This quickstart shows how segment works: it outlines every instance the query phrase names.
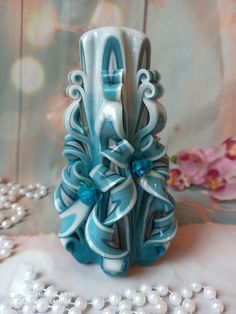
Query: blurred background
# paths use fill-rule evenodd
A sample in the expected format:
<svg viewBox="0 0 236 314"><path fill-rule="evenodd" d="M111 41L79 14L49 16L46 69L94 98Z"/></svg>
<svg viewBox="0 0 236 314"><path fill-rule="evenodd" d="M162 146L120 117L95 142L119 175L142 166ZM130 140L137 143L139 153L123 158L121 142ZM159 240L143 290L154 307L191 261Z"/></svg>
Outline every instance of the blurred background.
<svg viewBox="0 0 236 314"><path fill-rule="evenodd" d="M68 72L79 67L79 37L87 30L105 25L128 26L144 32L150 37L152 48L152 67L160 71L165 92L161 100L167 110L168 124L161 136L163 142L168 145L170 155L194 144L201 146L219 145L225 138L236 135L235 119L236 113L236 11L235 0L181 0L177 1L165 0L26 0L0 0L0 175L11 180L23 184L43 182L53 187L59 182L61 170L65 163L60 156L65 133L62 114L71 102L65 93ZM198 192L190 190L177 194L177 215L180 223L213 221L223 223L236 223L236 205L230 202L216 203ZM51 195L37 204L32 214L37 218L33 226L26 227L30 234L37 231L48 232L57 230L58 222ZM23 228L20 224L15 227L15 233Z"/></svg>

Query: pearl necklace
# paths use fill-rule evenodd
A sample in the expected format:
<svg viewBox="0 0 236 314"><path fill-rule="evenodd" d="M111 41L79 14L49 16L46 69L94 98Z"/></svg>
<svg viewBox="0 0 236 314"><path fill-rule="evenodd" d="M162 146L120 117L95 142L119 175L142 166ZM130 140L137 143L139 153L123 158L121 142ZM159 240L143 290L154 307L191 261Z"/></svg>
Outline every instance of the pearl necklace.
<svg viewBox="0 0 236 314"><path fill-rule="evenodd" d="M2 261L11 255L13 251L14 246L14 242L5 236L1 235L0 238L0 261Z"/></svg>
<svg viewBox="0 0 236 314"><path fill-rule="evenodd" d="M193 282L187 287L182 288L180 292L173 291L163 284L150 285L146 283L141 284L138 289L130 287L125 289L123 294L112 292L106 299L100 296L96 296L87 300L76 294L71 292L60 292L56 286L46 284L39 278L39 274L32 268L25 270L24 277L21 288L22 294L11 293L7 301L0 304L0 313L9 314L14 314L20 311L24 314L43 313L49 311L59 314L80 314L89 308L98 311L102 311L103 314L147 314L151 313L166 314L170 306L174 308L174 314L187 314L196 312L196 305L192 298L194 294L202 292L205 297L210 300L213 313L224 313L224 306L222 302L216 298L216 289L209 286L204 286L197 282Z"/></svg>
<svg viewBox="0 0 236 314"><path fill-rule="evenodd" d="M25 187L21 185L10 182L4 182L1 178L0 180L0 229L7 229L19 222L26 216L26 208L18 203L21 198L25 197L28 199L32 199L37 200L44 197L48 194L48 188L45 184L37 183L36 185L30 184ZM6 209L11 209L12 214L2 213Z"/></svg>

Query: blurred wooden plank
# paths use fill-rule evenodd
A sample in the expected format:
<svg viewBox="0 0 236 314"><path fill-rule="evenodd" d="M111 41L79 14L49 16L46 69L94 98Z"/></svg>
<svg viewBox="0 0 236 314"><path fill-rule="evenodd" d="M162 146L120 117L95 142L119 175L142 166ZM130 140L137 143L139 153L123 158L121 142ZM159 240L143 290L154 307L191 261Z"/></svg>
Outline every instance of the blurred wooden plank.
<svg viewBox="0 0 236 314"><path fill-rule="evenodd" d="M220 144L215 129L215 123L218 112L223 77L222 72L222 60L217 1L211 0L207 1L201 0L197 1L193 0L186 1L148 0L147 21L147 34L150 38L152 46L152 67L160 70L161 76L161 83L165 90L163 98L161 100L167 110L168 119L166 128L161 136L169 146L169 152L174 153L178 150L194 145L209 145Z"/></svg>
<svg viewBox="0 0 236 314"><path fill-rule="evenodd" d="M143 31L143 20L145 8L145 0L129 0L131 1L123 0L103 0L98 2L97 0L98 4L92 15L89 25L92 28L104 26L125 26L137 29Z"/></svg>
<svg viewBox="0 0 236 314"><path fill-rule="evenodd" d="M20 107L21 97L20 90L15 87L20 85L21 76L19 67L13 67L14 62L19 58L21 51L21 29L22 1L16 0L12 0L10 1L0 1L0 69L1 69L0 74L0 176L15 181L17 180L18 164L17 160L18 158L19 123L20 119Z"/></svg>
<svg viewBox="0 0 236 314"><path fill-rule="evenodd" d="M55 0L50 1L24 0L23 23L23 75L24 79L22 109L19 166L19 181L26 184L40 181L55 186L61 178L61 171L65 163L60 154L62 150L65 135L63 119L64 112L71 102L64 92L68 84L67 77L68 72L79 67L79 51L78 46L79 38L84 30L109 24L118 25L124 25L142 30L142 22L144 1L91 1L84 0L80 1L74 0L69 1ZM40 225L41 229L34 232L48 232L51 224L49 217L54 221L56 213L53 204L51 195L47 201L32 203L35 209L39 209L43 217L47 217ZM23 225L19 227L18 232L28 233ZM106 16L111 18L105 19Z"/></svg>

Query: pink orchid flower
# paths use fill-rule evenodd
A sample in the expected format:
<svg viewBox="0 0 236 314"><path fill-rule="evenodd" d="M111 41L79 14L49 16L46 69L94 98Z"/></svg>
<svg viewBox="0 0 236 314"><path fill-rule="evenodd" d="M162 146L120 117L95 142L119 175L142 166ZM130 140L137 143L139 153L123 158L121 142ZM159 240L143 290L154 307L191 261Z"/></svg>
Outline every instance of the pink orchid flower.
<svg viewBox="0 0 236 314"><path fill-rule="evenodd" d="M169 178L167 181L167 185L171 187L176 190L180 191L183 190L191 185L188 178L187 178L179 168L174 168L169 170Z"/></svg>
<svg viewBox="0 0 236 314"><path fill-rule="evenodd" d="M170 177L167 184L177 190L182 190L192 185L201 185L208 188L208 194L213 198L217 200L231 200L236 199L236 140L230 138L223 142L222 147L211 147L203 148L193 147L189 149L180 151L176 156L172 156L172 162L177 164L179 168L170 169Z"/></svg>
<svg viewBox="0 0 236 314"><path fill-rule="evenodd" d="M225 155L228 159L233 160L235 160L236 158L236 140L232 139L233 138L230 138L226 139L223 143L225 150Z"/></svg>
<svg viewBox="0 0 236 314"><path fill-rule="evenodd" d="M204 183L205 182L205 178L208 168L208 159L203 149L195 147L192 147L191 149L185 150L180 151L177 155L177 164L182 171L185 175L187 177L188 177L192 184L199 185Z"/></svg>
<svg viewBox="0 0 236 314"><path fill-rule="evenodd" d="M224 155L224 151L221 147L211 146L213 147L202 148L202 150L207 160L208 164L213 162L220 158Z"/></svg>
<svg viewBox="0 0 236 314"><path fill-rule="evenodd" d="M231 200L236 199L236 165L235 161L233 161L225 157L222 157L211 164L211 166L207 173L206 178L206 183L205 181L206 186L210 189L209 195L215 199L220 200Z"/></svg>

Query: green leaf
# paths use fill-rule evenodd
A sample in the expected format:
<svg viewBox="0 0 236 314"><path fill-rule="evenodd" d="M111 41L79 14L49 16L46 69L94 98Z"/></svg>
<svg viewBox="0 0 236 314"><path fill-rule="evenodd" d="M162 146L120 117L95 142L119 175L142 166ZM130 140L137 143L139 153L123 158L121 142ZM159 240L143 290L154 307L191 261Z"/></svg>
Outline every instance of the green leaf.
<svg viewBox="0 0 236 314"><path fill-rule="evenodd" d="M172 163L177 164L177 155L172 155L170 159Z"/></svg>

